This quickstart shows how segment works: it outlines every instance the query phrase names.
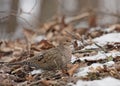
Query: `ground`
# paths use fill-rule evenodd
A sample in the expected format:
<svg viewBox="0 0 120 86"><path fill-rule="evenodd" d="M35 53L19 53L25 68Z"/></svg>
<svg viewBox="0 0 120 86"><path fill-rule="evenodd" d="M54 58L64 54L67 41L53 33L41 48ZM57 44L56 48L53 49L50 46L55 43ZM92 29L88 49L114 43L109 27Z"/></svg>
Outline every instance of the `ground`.
<svg viewBox="0 0 120 86"><path fill-rule="evenodd" d="M56 19L51 21L44 24L34 31L28 29L24 29L23 32L24 37L22 38L17 39L13 40L2 40L0 43L0 85L3 86L108 86L106 85L113 86L119 86L120 84L120 31L120 26L119 24L111 25L106 27L98 26L91 26L91 24L89 28L76 28L73 24L64 22L64 18L60 19L62 20ZM57 46L62 43L67 41L67 42L71 42L72 45L70 45L72 50L71 63L66 71L62 72L61 73L62 70L49 71L43 70L42 69L36 70L32 67L28 65L6 65L7 63L12 62L17 62L28 59L41 52Z"/></svg>

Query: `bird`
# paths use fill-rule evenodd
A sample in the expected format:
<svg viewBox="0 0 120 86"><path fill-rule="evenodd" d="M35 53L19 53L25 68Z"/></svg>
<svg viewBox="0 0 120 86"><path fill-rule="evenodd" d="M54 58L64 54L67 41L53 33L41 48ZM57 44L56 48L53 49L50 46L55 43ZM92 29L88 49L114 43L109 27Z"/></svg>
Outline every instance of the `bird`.
<svg viewBox="0 0 120 86"><path fill-rule="evenodd" d="M24 65L33 66L37 69L50 70L55 70L64 69L66 68L68 63L70 63L72 54L72 50L71 50L70 46L61 44L62 45L56 46L58 47L51 48L42 52L41 54L38 54L34 56L29 59L23 61L11 63L6 64L8 65Z"/></svg>

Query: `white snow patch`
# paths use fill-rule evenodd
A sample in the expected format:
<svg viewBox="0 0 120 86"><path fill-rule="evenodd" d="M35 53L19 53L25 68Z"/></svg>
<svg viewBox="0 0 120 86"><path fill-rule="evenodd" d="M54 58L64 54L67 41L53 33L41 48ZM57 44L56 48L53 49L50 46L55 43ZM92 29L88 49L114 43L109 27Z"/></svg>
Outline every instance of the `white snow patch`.
<svg viewBox="0 0 120 86"><path fill-rule="evenodd" d="M79 46L83 46L83 43L81 41L77 40L78 47Z"/></svg>
<svg viewBox="0 0 120 86"><path fill-rule="evenodd" d="M95 71L90 69L92 68L93 69L97 69L95 68L100 67L102 68L103 66L104 65L99 63L95 63L89 66L78 69L79 72L73 75L78 76L85 76L89 73L87 72L93 72Z"/></svg>
<svg viewBox="0 0 120 86"><path fill-rule="evenodd" d="M105 28L104 31L109 32L113 31L114 29L114 27L108 27L110 28Z"/></svg>
<svg viewBox="0 0 120 86"><path fill-rule="evenodd" d="M73 85L71 86L120 86L120 80L114 79L116 78L108 77L101 80L87 81L85 81L79 80L76 84L70 83L71 84ZM96 68L99 67L103 68L103 65L109 66L109 67L113 65L114 64L116 63L114 61L110 61L108 62L107 62L103 64L97 63L93 63L92 65L85 67L79 68L77 73L73 75L75 76L79 76L77 77L81 76L85 76L89 73L87 72L97 72ZM92 40L95 42L101 46L102 46L108 43L113 42L120 42L120 33L108 33L110 34L106 34L100 37L98 37ZM114 59L116 56L120 56L120 52L112 52L106 53L102 52L98 52L98 53L97 55L91 56L81 57L80 60L84 61L85 59L90 60L95 60L104 59L110 56L112 56ZM84 49L99 48L94 44L90 45L89 45L84 48ZM77 58L74 56L72 56L71 62L74 62Z"/></svg>
<svg viewBox="0 0 120 86"><path fill-rule="evenodd" d="M76 61L77 59L77 57L73 55L72 54L71 61L72 63Z"/></svg>
<svg viewBox="0 0 120 86"><path fill-rule="evenodd" d="M112 66L114 63L114 61L110 61L103 64L97 63L95 63L89 66L85 67L79 68L77 73L73 75L78 76L84 76L88 74L88 72L93 72L94 70L93 71L89 69L91 68L96 69L98 67L103 67L103 65L110 66ZM95 60L104 59L110 56L112 56L114 59L116 56L120 56L120 52L115 52L107 53L103 53L99 52L97 55L84 57L80 58L78 58L82 61L86 60L84 59L91 60ZM72 55L71 62L73 62L78 59L77 57L73 56Z"/></svg>
<svg viewBox="0 0 120 86"><path fill-rule="evenodd" d="M37 74L41 74L43 72L40 68L39 70L33 70L31 73L32 75Z"/></svg>
<svg viewBox="0 0 120 86"><path fill-rule="evenodd" d="M94 39L93 40L93 41L102 45L103 43L103 45L109 42L120 42L120 33L108 33L110 34L106 34L102 36L98 37Z"/></svg>
<svg viewBox="0 0 120 86"><path fill-rule="evenodd" d="M108 33L110 34L106 34L102 36L98 37L94 39L93 38L93 42L97 43L98 45L103 46L108 43L115 42L120 42L120 33ZM89 45L84 48L83 49L83 50L86 49L98 48L99 47L94 44L90 45Z"/></svg>
<svg viewBox="0 0 120 86"><path fill-rule="evenodd" d="M108 78L105 78L101 80L87 81L81 81L83 80L76 81L78 82L74 85L71 86L120 86L120 80L110 77L106 77Z"/></svg>
<svg viewBox="0 0 120 86"><path fill-rule="evenodd" d="M111 66L116 63L114 61L110 61L105 63L104 64L104 65Z"/></svg>
<svg viewBox="0 0 120 86"><path fill-rule="evenodd" d="M96 69L98 67L104 68L103 67L103 65L110 66L111 66L115 63L112 61L108 61L110 62L103 63L105 64L95 63L89 66L81 68L78 69L78 73L74 74L76 76L85 76L89 73L87 72L97 72ZM92 70L91 71L91 69L92 69Z"/></svg>
<svg viewBox="0 0 120 86"><path fill-rule="evenodd" d="M89 45L82 49L82 50L89 49L94 49L99 47L94 44L91 45Z"/></svg>
<svg viewBox="0 0 120 86"><path fill-rule="evenodd" d="M120 56L120 52L109 52L111 53L98 52L98 54L93 56L88 56L80 58L80 60L84 61L85 59L90 60L95 60L104 59L110 56L114 57L119 56Z"/></svg>
<svg viewBox="0 0 120 86"><path fill-rule="evenodd" d="M34 42L39 42L44 39L45 39L47 38L43 35L42 35L35 37Z"/></svg>
<svg viewBox="0 0 120 86"><path fill-rule="evenodd" d="M89 69L91 68L96 69L99 65L99 67L103 67L103 65L110 66L112 66L114 63L114 61L110 61L103 64L97 63L95 63L89 66L81 68L78 69L78 73L74 74L77 76L84 76L88 74L88 72L93 72L94 70L93 71ZM97 55L85 57L80 58L80 60L84 61L85 59L90 60L94 60L105 59L107 57L112 56L113 58L117 56L120 56L120 52L115 52L111 53L105 53L107 54L103 53L105 54L99 53ZM74 56L74 58L75 58L75 57Z"/></svg>

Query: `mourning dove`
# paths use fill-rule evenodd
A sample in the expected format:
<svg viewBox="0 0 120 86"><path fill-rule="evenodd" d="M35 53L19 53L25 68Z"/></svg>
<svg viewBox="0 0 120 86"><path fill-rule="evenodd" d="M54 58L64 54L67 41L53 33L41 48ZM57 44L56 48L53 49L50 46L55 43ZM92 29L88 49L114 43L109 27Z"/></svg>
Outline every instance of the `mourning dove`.
<svg viewBox="0 0 120 86"><path fill-rule="evenodd" d="M64 69L69 62L70 62L72 54L70 46L64 45L61 45L57 46L57 47L46 50L41 54L38 54L31 58L27 60L19 62L12 63L8 63L8 65L27 65L36 67L38 69L40 68L44 70L51 70L60 69Z"/></svg>

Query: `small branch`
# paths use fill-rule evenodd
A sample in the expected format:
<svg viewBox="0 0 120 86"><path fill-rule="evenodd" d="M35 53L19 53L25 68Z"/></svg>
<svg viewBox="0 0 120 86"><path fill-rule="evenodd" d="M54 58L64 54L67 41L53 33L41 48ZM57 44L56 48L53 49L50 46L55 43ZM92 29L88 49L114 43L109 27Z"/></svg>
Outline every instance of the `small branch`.
<svg viewBox="0 0 120 86"><path fill-rule="evenodd" d="M76 40L80 39L78 38L72 33L66 30L64 31L74 39L78 39Z"/></svg>
<svg viewBox="0 0 120 86"><path fill-rule="evenodd" d="M89 51L89 53L97 50L93 49L87 49L85 50L80 50L72 51L72 54L79 53L88 53Z"/></svg>
<svg viewBox="0 0 120 86"><path fill-rule="evenodd" d="M38 2L36 1L38 0L34 0L35 2L35 3L30 11L30 14L36 6Z"/></svg>
<svg viewBox="0 0 120 86"><path fill-rule="evenodd" d="M71 23L75 21L77 21L89 16L91 14L88 12L84 12L86 13L83 13L77 16L70 18L68 22L67 20L66 23Z"/></svg>
<svg viewBox="0 0 120 86"><path fill-rule="evenodd" d="M106 49L94 42L94 44L98 47L103 51L106 53L108 51Z"/></svg>
<svg viewBox="0 0 120 86"><path fill-rule="evenodd" d="M28 84L28 86L32 86L41 82L41 80L37 80L39 81L30 82L32 83Z"/></svg>

